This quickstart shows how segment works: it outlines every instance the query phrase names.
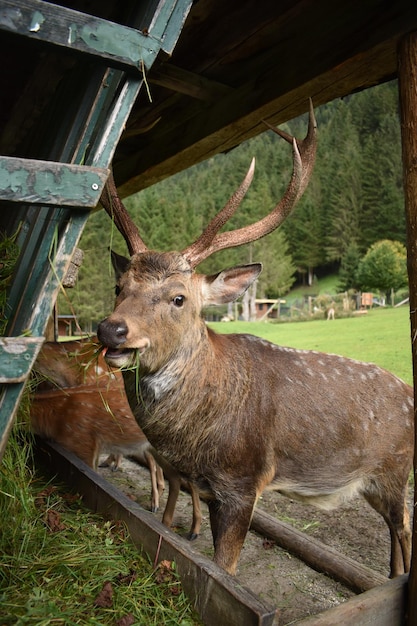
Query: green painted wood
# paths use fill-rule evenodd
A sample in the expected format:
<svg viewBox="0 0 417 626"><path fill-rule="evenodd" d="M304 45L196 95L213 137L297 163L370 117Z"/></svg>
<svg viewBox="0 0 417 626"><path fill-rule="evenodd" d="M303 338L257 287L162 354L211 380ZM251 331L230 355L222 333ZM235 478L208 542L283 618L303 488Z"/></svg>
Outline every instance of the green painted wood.
<svg viewBox="0 0 417 626"><path fill-rule="evenodd" d="M39 0L2 0L2 10L0 14L0 29L40 41L48 42L73 51L82 52L105 60L107 64L140 69L144 63L146 68L150 68L161 47L160 42L149 35L144 35L140 31L70 9Z"/></svg>
<svg viewBox="0 0 417 626"><path fill-rule="evenodd" d="M30 372L44 341L44 337L38 337L34 338L28 337L6 337L0 339L0 383L14 383L23 382L27 377Z"/></svg>
<svg viewBox="0 0 417 626"><path fill-rule="evenodd" d="M40 343L64 276L89 214L87 209L97 204L117 145L135 100L144 83L143 74L136 71L124 72L121 68L139 68L152 62L160 49L171 50L179 35L181 26L192 4L192 0L144 0L138 8L137 21L146 14L149 27L145 34L38 0L0 0L0 30L58 45L96 59L97 66L82 64L83 80L66 91L74 95L68 106L57 96L51 104L52 113L59 112L60 124L55 127L52 144L48 136L49 120L43 120L47 141L35 151L44 162L0 157L0 199L12 201L4 205L6 211L13 211L13 235L19 224L18 245L21 250L8 296L9 317L6 335L19 336L28 330ZM0 353L0 369L9 382L0 384L0 459L3 452L23 393L24 383L11 383L10 372L17 378L20 370L17 362L11 361L8 354ZM129 44L147 44L148 59L143 58L143 49L131 51ZM129 37L127 49L120 50L121 33ZM72 29L69 17L77 18ZM79 112L74 116L74 101ZM91 177L98 173L98 181Z"/></svg>
<svg viewBox="0 0 417 626"><path fill-rule="evenodd" d="M99 166L104 163L111 163L117 144L124 129L124 125L119 125L118 120L127 120L137 96L144 82L143 79L137 79L130 77L125 82L118 98L114 103L109 114L109 120L98 141L97 141L94 153L90 153L89 162L95 166Z"/></svg>
<svg viewBox="0 0 417 626"><path fill-rule="evenodd" d="M33 204L87 207L96 207L109 173L107 169L73 165L46 161L0 156L0 199L15 202L29 202Z"/></svg>
<svg viewBox="0 0 417 626"><path fill-rule="evenodd" d="M73 212L71 219L67 226L66 231L54 251L53 258L53 263L48 280L43 283L43 287L36 301L36 306L32 310L31 316L29 320L29 325L34 335L43 335L57 297L58 292L61 288L63 279L66 274L72 258L73 253L80 239L87 217L83 212ZM29 303L31 290L30 285L25 294L25 298Z"/></svg>
<svg viewBox="0 0 417 626"><path fill-rule="evenodd" d="M153 37L158 38L161 42L161 46L165 53L171 55L177 42L180 33L183 27L184 23L192 5L192 0L185 0L178 2L175 0L167 0L164 2L160 2L160 9L158 12L158 22L152 27L151 32Z"/></svg>
<svg viewBox="0 0 417 626"><path fill-rule="evenodd" d="M19 403L23 394L25 383L18 383L14 384L4 384L0 385L0 462L3 455L10 431L11 431Z"/></svg>

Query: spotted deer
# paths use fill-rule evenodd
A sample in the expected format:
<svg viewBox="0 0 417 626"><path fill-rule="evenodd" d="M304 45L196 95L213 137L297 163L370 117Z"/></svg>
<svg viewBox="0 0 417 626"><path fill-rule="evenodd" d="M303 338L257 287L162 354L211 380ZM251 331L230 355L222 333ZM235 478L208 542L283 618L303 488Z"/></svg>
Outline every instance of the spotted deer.
<svg viewBox="0 0 417 626"><path fill-rule="evenodd" d="M184 477L196 485L208 503L216 564L234 575L256 502L264 489L272 489L329 510L360 493L385 520L391 535L391 577L409 570L410 555L410 533L406 494L413 453L413 392L408 385L378 366L328 354L278 346L248 334L217 334L207 327L201 315L203 306L227 303L238 298L261 273L261 264L257 263L230 268L209 277L195 272L196 266L214 252L260 239L280 225L305 190L313 168L316 149L316 125L311 105L307 138L298 141L278 129L273 129L293 146L293 174L283 198L268 215L256 223L234 231L218 232L238 207L253 178L253 163L239 188L195 242L181 252L159 252L148 249L121 202L111 175L101 201L126 239L131 259L113 253L117 281L115 309L98 327L98 336L104 347L107 364L122 369L126 390L134 416L155 449Z"/></svg>
<svg viewBox="0 0 417 626"><path fill-rule="evenodd" d="M169 485L169 493L162 520L165 525L171 526L180 488L184 487L190 491L193 504L193 520L189 536L192 540L199 534L202 516L198 492L193 485L189 486L170 465L153 450L149 442L135 420L126 397L121 372L111 371L98 351L99 345L96 338L92 339L44 343L34 367L33 392L31 396L30 415L32 428L35 433L58 443L75 454L89 466L97 470L100 455L109 454L108 458L101 463L101 467L109 466L114 470L118 468L124 455L150 470L151 481L151 509L154 513L159 509L161 496L165 487L164 473Z"/></svg>

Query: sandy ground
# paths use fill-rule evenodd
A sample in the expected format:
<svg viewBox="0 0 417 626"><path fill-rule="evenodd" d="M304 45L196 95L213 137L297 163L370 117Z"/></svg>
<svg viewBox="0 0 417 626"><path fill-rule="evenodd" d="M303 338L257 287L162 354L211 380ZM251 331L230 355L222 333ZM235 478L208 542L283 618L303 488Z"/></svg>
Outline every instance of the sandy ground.
<svg viewBox="0 0 417 626"><path fill-rule="evenodd" d="M314 615L339 604L355 594L343 585L312 569L299 560L258 534L249 532L241 554L237 576L242 584L279 609L274 626L285 626L310 615ZM278 518L311 535L342 553L386 576L389 572L390 545L388 528L382 518L362 499L356 499L349 505L331 512L324 512L288 499L273 492L266 492L259 503L259 507ZM127 495L146 509L150 510L150 483L148 470L124 458L118 471L113 472L108 469L99 469L100 473ZM185 493L180 496L174 520L176 533L186 534L191 524L192 507L190 496ZM212 557L212 543L207 506L202 502L203 522L200 536L193 542L193 548L208 557ZM161 519L167 493L166 489L161 504L161 509L156 515Z"/></svg>

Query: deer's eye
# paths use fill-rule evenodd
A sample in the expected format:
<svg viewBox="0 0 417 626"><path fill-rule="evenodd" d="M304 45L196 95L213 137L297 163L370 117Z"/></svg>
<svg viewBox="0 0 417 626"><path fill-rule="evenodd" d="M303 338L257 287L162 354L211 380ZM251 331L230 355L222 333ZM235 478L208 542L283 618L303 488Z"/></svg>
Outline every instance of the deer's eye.
<svg viewBox="0 0 417 626"><path fill-rule="evenodd" d="M185 300L185 296L181 295L179 295L173 298L173 303L177 308L181 308L184 304Z"/></svg>
<svg viewBox="0 0 417 626"><path fill-rule="evenodd" d="M121 290L119 286L117 284L115 287L115 293L116 297L120 294Z"/></svg>

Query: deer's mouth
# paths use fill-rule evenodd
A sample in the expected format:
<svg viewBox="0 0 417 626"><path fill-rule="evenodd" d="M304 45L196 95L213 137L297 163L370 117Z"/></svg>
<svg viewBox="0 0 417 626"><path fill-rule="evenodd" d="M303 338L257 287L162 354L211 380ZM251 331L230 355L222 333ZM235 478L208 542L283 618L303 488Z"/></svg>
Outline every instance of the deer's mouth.
<svg viewBox="0 0 417 626"><path fill-rule="evenodd" d="M135 350L133 349L121 349L111 348L105 347L102 353L105 359L108 364L114 367L120 368L125 367L129 365L133 362Z"/></svg>
<svg viewBox="0 0 417 626"><path fill-rule="evenodd" d="M103 350L103 355L107 363L111 366L121 368L128 367L137 362L137 357L140 357L150 344L149 339L144 339L136 348L117 348L105 347Z"/></svg>

